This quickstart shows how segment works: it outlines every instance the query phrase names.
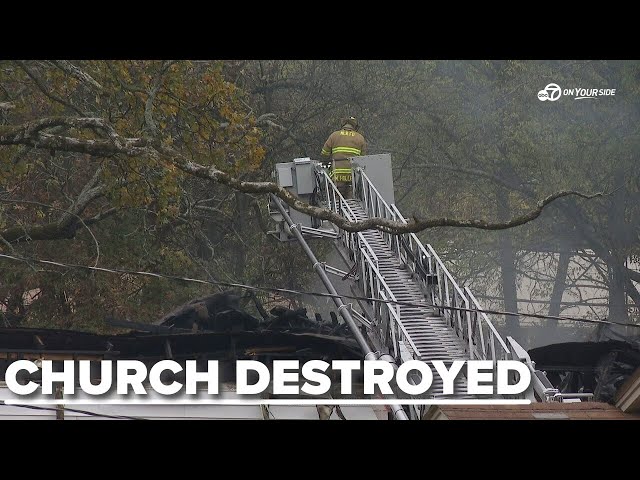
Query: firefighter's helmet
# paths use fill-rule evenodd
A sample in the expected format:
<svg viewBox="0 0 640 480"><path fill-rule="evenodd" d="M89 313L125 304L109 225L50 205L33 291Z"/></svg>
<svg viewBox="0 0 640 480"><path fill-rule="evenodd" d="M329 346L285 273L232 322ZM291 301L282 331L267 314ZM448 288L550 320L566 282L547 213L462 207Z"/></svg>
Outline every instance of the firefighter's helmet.
<svg viewBox="0 0 640 480"><path fill-rule="evenodd" d="M348 116L344 118L342 122L342 126L344 126L348 124L352 126L357 131L359 127L358 122L356 118L352 116Z"/></svg>

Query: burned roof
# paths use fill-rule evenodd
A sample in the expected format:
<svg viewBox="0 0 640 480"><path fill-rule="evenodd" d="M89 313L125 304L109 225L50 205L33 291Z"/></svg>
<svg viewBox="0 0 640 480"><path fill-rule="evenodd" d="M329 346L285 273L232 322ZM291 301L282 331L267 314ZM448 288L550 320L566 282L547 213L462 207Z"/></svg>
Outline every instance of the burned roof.
<svg viewBox="0 0 640 480"><path fill-rule="evenodd" d="M326 322L319 316L309 319L305 309L273 308L270 313L259 308L263 319L257 319L239 307L238 296L226 292L191 300L153 324L108 318L108 325L129 328L129 333L108 335L57 329L0 328L0 359L11 360L19 358L76 359L88 358L142 359L151 361L161 359L219 359L230 360L256 357L311 359L361 359L361 354L357 344L344 324L338 322L335 316Z"/></svg>
<svg viewBox="0 0 640 480"><path fill-rule="evenodd" d="M593 393L594 400L603 402L614 403L618 390L635 370L640 366L640 349L636 340L630 339L629 341L617 340L611 340L596 342L574 342L554 344L529 350L529 354L539 370L545 371L552 384L562 392L570 392Z"/></svg>
<svg viewBox="0 0 640 480"><path fill-rule="evenodd" d="M640 352L635 345L627 342L614 340L599 342L575 342L561 343L549 345L532 349L528 352L539 368L556 366L577 367L595 367L603 356L608 354L614 351L619 352L619 359L627 362L636 366L640 366Z"/></svg>
<svg viewBox="0 0 640 480"><path fill-rule="evenodd" d="M288 356L292 354L307 356L320 355L317 359L327 355L348 358L361 358L356 342L342 337L311 333L294 333L271 331L261 331L178 333L152 334L141 332L135 332L119 335L103 335L65 330L47 329L10 328L0 330L0 355L4 358L14 358L29 354L65 354L69 356L102 356L106 358L177 358L196 357L200 355L228 357L230 352L239 357L256 355L261 352L270 352L275 356L279 355ZM171 351L167 353L167 343Z"/></svg>

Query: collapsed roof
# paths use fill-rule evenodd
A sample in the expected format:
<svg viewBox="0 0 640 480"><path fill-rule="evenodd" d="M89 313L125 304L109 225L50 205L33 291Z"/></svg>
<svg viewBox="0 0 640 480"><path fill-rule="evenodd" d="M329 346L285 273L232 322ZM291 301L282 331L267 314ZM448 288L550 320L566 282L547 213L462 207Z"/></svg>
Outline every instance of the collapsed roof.
<svg viewBox="0 0 640 480"><path fill-rule="evenodd" d="M610 403L614 403L616 394L618 390L640 365L640 348L638 342L633 339L626 340L610 340L595 342L571 342L554 344L529 350L530 357L536 364L536 368L546 372L547 376L554 386L562 392L576 392L593 393L595 401Z"/></svg>
<svg viewBox="0 0 640 480"><path fill-rule="evenodd" d="M109 325L129 328L129 333L109 335L54 329L0 328L0 372L2 376L8 362L20 358L30 359L43 358L56 360L71 359L137 359L150 362L162 359L216 359L233 361L237 359L299 359L303 361L311 359L360 359L361 355L357 343L349 336L350 332L334 317L326 322L320 317L309 319L304 309L293 310L277 306L268 313L262 309L263 319L257 319L239 307L239 296L228 293L221 293L193 300L180 307L153 324L125 320L107 319Z"/></svg>

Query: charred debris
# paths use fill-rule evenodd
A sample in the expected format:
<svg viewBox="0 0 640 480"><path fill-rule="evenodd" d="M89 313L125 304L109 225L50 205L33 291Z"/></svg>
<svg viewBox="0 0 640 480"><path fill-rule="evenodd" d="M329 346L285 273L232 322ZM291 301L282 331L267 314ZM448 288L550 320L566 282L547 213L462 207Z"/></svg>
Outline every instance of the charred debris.
<svg viewBox="0 0 640 480"><path fill-rule="evenodd" d="M347 326L340 322L333 311L326 321L319 314L310 319L305 308L292 309L277 305L267 312L257 298L251 297L261 318L256 318L240 306L243 297L232 292L223 292L195 299L179 307L152 324L112 318L105 319L110 326L128 329L127 334L103 335L84 332L53 329L0 328L0 375L10 362L17 359L49 359L54 360L77 359L135 359L151 363L162 359L185 360L218 360L229 365L231 370L235 360L252 359L268 363L277 359L297 359L301 361L320 359L327 361L335 359L361 359L361 353Z"/></svg>
<svg viewBox="0 0 640 480"><path fill-rule="evenodd" d="M614 404L619 390L625 383L640 367L640 336L632 337L621 335L611 328L601 328L594 333L591 341L558 343L532 349L528 352L539 370L545 371L550 381L562 392L576 392L593 393L593 401Z"/></svg>

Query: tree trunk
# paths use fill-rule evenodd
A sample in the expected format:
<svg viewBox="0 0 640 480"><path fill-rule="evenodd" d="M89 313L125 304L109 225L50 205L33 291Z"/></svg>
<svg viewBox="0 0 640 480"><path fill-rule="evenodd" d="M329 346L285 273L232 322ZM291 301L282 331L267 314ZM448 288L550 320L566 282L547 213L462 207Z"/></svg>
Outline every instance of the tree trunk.
<svg viewBox="0 0 640 480"><path fill-rule="evenodd" d="M627 278L625 270L624 260L615 255L615 261L607 262L608 270L609 298L609 319L618 322L628 323L628 311L626 303L626 294L625 290Z"/></svg>
<svg viewBox="0 0 640 480"><path fill-rule="evenodd" d="M517 288L515 268L515 255L511 233L507 230L499 233L499 263L501 271L502 288L504 303L504 309L509 312L518 312L517 295ZM507 195L503 190L498 190L496 194L497 196L497 210L499 219L509 218L510 214L509 200ZM519 317L509 315L505 317L507 334L516 337L520 331Z"/></svg>
<svg viewBox="0 0 640 480"><path fill-rule="evenodd" d="M235 196L236 203L235 208L234 229L239 236L244 236L247 222L246 221L246 216L248 215L249 205L251 198L244 194L236 191ZM236 241L233 250L233 269L235 277L237 281L243 281L246 267L246 245L240 241Z"/></svg>
<svg viewBox="0 0 640 480"><path fill-rule="evenodd" d="M566 285L566 279L568 271L568 267L571 259L571 253L562 251L559 255L558 265L553 290L550 300L549 313L550 316L556 316L560 315L562 298ZM550 324L557 328L558 322L550 319Z"/></svg>
<svg viewBox="0 0 640 480"><path fill-rule="evenodd" d="M625 232L625 220L626 200L625 171L619 167L614 174L614 183L615 191L611 197L612 201L611 212L609 219L608 229L613 247L609 261L607 261L609 286L609 315L611 320L628 323L628 311L626 303L626 285L628 278L625 262L626 257L620 253L624 247L623 233Z"/></svg>

